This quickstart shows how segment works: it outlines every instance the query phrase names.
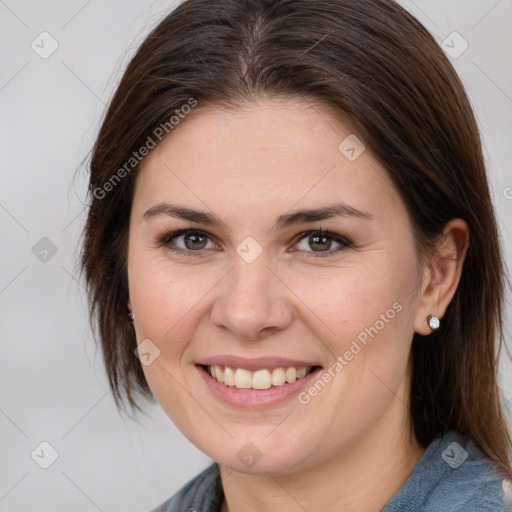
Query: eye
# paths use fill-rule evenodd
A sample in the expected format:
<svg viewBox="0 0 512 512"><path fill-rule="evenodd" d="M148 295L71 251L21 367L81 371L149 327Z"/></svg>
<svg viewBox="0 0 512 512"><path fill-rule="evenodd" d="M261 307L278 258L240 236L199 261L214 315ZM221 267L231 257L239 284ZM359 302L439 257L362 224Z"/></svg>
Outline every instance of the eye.
<svg viewBox="0 0 512 512"><path fill-rule="evenodd" d="M202 255L202 251L209 249L217 249L218 247L212 240L208 234L200 230L192 229L171 232L157 237L158 245L178 254L187 256L198 257ZM351 243L343 237L337 234L322 230L316 230L301 233L297 235L298 243L296 243L291 251L300 250L310 254L310 256L319 257L329 256L344 249L351 247Z"/></svg>
<svg viewBox="0 0 512 512"><path fill-rule="evenodd" d="M322 230L316 230L303 233L298 235L299 243L295 245L295 248L312 253L317 253L313 256L327 256L340 251L353 245L348 240L337 234Z"/></svg>
<svg viewBox="0 0 512 512"><path fill-rule="evenodd" d="M170 250L183 254L193 256L199 256L199 254L190 254L195 252L200 253L201 250L216 248L217 246L213 243L208 235L202 231L189 229L166 234L159 238L159 245L164 246Z"/></svg>

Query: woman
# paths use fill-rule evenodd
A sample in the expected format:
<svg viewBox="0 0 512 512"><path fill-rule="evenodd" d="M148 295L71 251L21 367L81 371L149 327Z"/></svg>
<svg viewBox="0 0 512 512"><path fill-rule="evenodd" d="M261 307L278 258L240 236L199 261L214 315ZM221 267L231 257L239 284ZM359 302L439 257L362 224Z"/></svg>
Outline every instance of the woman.
<svg viewBox="0 0 512 512"><path fill-rule="evenodd" d="M91 158L90 203L81 262L112 388L119 406L139 407L136 395L154 397L189 440L216 462L155 511L351 510L356 511L505 511L502 481L511 476L509 436L498 393L496 340L502 339L503 264L475 119L460 80L434 40L414 18L392 0L186 0L151 32L131 61L110 104Z"/></svg>

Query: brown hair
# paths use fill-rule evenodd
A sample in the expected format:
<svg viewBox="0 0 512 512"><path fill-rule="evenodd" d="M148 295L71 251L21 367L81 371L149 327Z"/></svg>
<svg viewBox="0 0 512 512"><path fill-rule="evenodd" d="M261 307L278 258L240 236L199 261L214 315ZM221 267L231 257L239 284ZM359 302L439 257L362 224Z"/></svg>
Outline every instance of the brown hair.
<svg viewBox="0 0 512 512"><path fill-rule="evenodd" d="M86 279L92 320L97 328L110 383L118 407L125 402L138 409L135 393L152 396L137 358L135 333L127 317L127 246L130 212L138 164L127 170L126 163L135 151L146 144L149 136L190 100L235 106L264 97L301 97L316 100L344 116L387 171L405 203L412 221L419 260L428 254L446 222L459 216L469 224L471 237L460 283L439 330L427 338L415 334L413 341L413 373L411 395L411 415L416 438L426 447L436 435L451 429L468 436L506 476L512 476L509 458L511 439L504 419L497 380L498 355L496 341L503 342L502 306L505 277L496 222L488 187L477 125L465 91L453 67L427 30L408 12L391 0L187 0L165 17L142 44L128 66L111 101L97 139L90 162L90 203L82 251L82 268Z"/></svg>

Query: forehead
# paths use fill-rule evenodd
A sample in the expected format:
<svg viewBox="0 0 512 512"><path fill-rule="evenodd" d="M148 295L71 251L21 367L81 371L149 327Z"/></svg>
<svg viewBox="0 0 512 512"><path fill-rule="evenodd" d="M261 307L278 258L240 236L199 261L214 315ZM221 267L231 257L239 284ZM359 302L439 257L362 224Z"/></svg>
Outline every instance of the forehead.
<svg viewBox="0 0 512 512"><path fill-rule="evenodd" d="M247 104L234 110L212 105L196 108L143 160L137 181L135 202L143 202L147 208L158 202L178 199L204 208L206 204L217 211L257 211L261 214L275 207L281 212L294 206L315 207L321 203L343 201L358 209L367 210L370 205L375 214L395 206L400 199L385 170L371 154L369 149L362 146L348 124L324 107L304 100L267 100Z"/></svg>

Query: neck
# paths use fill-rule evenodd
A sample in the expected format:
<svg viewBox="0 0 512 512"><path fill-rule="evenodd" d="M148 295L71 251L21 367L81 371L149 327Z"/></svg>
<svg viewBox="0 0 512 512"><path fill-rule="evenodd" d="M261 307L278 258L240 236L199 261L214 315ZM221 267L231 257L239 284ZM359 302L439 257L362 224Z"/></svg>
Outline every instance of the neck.
<svg viewBox="0 0 512 512"><path fill-rule="evenodd" d="M280 512L296 512L300 510L321 510L325 512L351 511L364 512L379 512L410 476L425 450L419 445L410 429L397 429L396 423L392 429L383 429L378 427L365 434L363 438L350 443L350 447L340 451L321 463L289 473L276 475L270 473L260 474L246 474L235 472L219 463L225 498L220 512L254 512L264 510L280 510Z"/></svg>

